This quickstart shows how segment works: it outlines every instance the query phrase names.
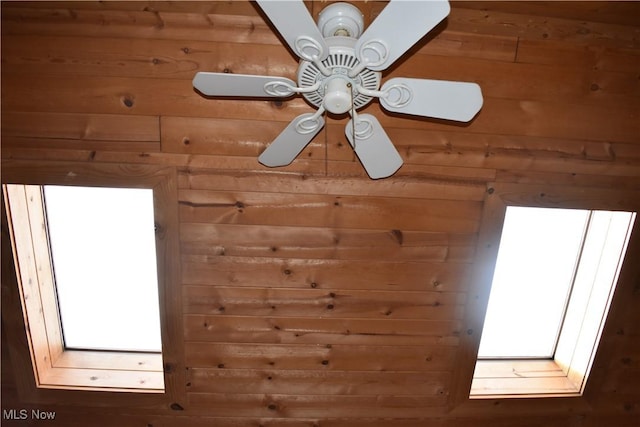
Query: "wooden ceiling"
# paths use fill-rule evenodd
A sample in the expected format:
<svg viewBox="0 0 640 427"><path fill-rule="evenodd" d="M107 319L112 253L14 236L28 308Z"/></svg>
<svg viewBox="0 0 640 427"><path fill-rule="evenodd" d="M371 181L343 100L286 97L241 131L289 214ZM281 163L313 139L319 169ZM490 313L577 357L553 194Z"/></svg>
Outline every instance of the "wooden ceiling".
<svg viewBox="0 0 640 427"><path fill-rule="evenodd" d="M387 114L375 103L364 110L378 116L406 163L391 179L370 181L344 138L345 117L328 117L326 127L289 167L266 169L255 159L295 115L312 110L300 97L285 101L205 99L192 89L191 80L198 70L295 77L297 63L253 3L237 2L2 2L2 158L4 171L27 170L26 179L40 180L59 165L108 165L131 177L148 165L171 168L177 175L180 254L173 262L180 270L177 293L182 331L178 344L186 375L175 405L139 406L122 397L98 406L91 393L72 395L65 402L33 404L20 395L14 351L8 337L22 320L5 307L5 267L3 271L2 408L49 408L59 415L49 425L168 426L321 426L632 426L640 413L639 272L633 269L615 303L594 368L593 383L577 407L573 399L486 400L468 407L460 404L478 339L477 273L483 262L481 227L492 188L511 188L528 203L554 205L593 204L614 209L640 199L640 2L453 2L451 15L382 78L401 76L478 82L486 99L481 113L467 125ZM384 8L385 2L358 2L368 23ZM316 15L328 2L308 1L309 10ZM640 248L633 244L627 259L638 260ZM3 267L11 256L3 251Z"/></svg>

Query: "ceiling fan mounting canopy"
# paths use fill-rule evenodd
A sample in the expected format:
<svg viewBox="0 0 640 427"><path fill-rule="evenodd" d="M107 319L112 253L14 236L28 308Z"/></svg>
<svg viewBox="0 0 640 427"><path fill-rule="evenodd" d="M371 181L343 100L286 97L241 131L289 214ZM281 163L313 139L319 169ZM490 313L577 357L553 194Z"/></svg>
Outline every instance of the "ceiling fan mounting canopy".
<svg viewBox="0 0 640 427"><path fill-rule="evenodd" d="M323 37L345 36L356 39L362 34L364 27L364 21L363 16L358 8L348 3L342 2L334 3L324 8L320 13L318 19L318 28L321 30Z"/></svg>
<svg viewBox="0 0 640 427"><path fill-rule="evenodd" d="M356 7L347 3L333 3L321 11L316 25L302 1L258 0L260 6L292 50L300 59L297 75L297 83L287 78L279 77L203 72L197 73L193 81L194 87L204 95L222 97L228 96L256 98L271 97L286 98L299 93L318 110L313 113L304 113L293 120L259 157L260 163L272 167L290 164L324 126L323 116L326 112L338 115L348 114L352 116L345 129L345 135L371 179L383 178L393 175L403 163L402 159L375 116L356 112L378 97L381 105L386 111L457 121L470 121L481 108L483 100L480 88L476 83L406 78L392 78L381 85L381 71L389 67L411 47L448 15L450 9L447 0L425 1L392 0L365 31L362 14Z"/></svg>

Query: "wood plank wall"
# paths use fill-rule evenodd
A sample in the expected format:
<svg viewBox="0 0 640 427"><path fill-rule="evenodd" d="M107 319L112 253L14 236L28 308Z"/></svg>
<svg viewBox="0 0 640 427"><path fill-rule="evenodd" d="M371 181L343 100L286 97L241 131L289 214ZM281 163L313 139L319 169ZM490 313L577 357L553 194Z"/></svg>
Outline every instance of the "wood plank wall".
<svg viewBox="0 0 640 427"><path fill-rule="evenodd" d="M194 91L190 81L198 70L295 77L297 63L252 4L245 2L47 2L41 3L3 2L2 13L2 159L169 165L178 170L183 310L187 400L179 409L94 408L89 401L53 406L58 418L49 425L178 426L498 426L633 426L640 411L638 324L639 291L632 293L614 333L604 338L612 348L607 365L612 375L596 393L599 404L587 412L545 408L544 403L527 401L479 414L449 415L448 410L463 324L487 182L501 182L573 186L579 191L594 189L640 190L640 8L637 3L475 2L454 3L450 17L384 77L403 76L478 82L486 99L480 115L468 125L386 115L375 103L364 110L377 116L406 162L394 177L374 182L367 178L344 137L345 118L329 117L326 127L292 165L281 169L264 169L255 158L293 117L311 109L303 100L263 101L205 99ZM30 407L17 397L9 356L2 348L2 409ZM383 2L358 3L369 23L384 6ZM327 2L313 1L307 4L316 15Z"/></svg>

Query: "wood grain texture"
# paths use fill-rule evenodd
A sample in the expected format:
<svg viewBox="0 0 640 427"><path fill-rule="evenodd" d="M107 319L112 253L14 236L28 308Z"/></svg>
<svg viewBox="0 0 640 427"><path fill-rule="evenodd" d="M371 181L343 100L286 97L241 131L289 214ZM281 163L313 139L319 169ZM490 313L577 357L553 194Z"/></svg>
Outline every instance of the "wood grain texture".
<svg viewBox="0 0 640 427"><path fill-rule="evenodd" d="M2 11L2 182L75 184L81 174L90 185L157 185L168 172L172 177L163 202L174 212L167 219L177 231L163 257L171 283L165 303L179 307L164 319L174 336L164 366L175 394L133 399L129 395L33 392L33 375L14 375L31 369L9 241L3 226L2 276L2 407L56 410L55 426L375 427L556 427L635 427L640 410L638 380L639 341L637 237L630 243L627 261L583 398L467 401L488 290L485 283L497 249L499 230L482 222L500 215L493 200L499 188L508 203L640 210L640 6L634 2L452 2L450 15L381 78L408 77L478 82L485 100L478 117L465 124L386 113L376 100L361 111L377 116L405 163L391 179L370 181L345 138L346 116L326 116L326 126L291 164L283 168L264 168L256 159L295 116L313 110L300 96L282 100L213 99L201 96L190 83L196 71L274 75L295 79L298 61L254 2L226 2L87 2L2 2ZM356 2L368 26L381 12L388 1ZM304 3L315 18L330 1L309 0Z"/></svg>

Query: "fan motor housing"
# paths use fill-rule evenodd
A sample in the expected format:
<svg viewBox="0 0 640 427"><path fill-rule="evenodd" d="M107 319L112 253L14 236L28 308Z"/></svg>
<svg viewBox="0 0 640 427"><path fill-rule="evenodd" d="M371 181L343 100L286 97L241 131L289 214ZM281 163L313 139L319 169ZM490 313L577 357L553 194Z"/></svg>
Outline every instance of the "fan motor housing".
<svg viewBox="0 0 640 427"><path fill-rule="evenodd" d="M373 98L357 91L357 85L369 90L377 91L380 87L381 81L381 73L364 68L360 73L353 77L349 77L349 72L361 63L355 55L354 47L357 39L349 37L336 36L325 38L326 43L329 47L329 55L321 64L332 73L328 76L324 75L316 65L309 61L301 60L299 65L297 77L299 88L310 87L321 81L319 88L313 92L303 93L304 98L315 107L319 107L324 104L328 111L341 114L350 110L352 105L357 110L368 104ZM344 96L348 96L348 107L344 107ZM346 83L348 91L344 89Z"/></svg>

